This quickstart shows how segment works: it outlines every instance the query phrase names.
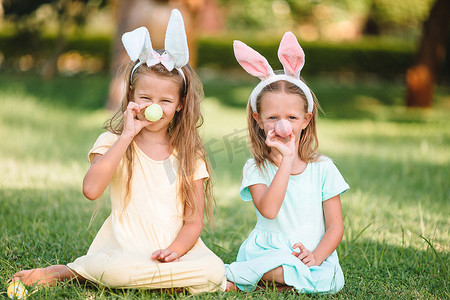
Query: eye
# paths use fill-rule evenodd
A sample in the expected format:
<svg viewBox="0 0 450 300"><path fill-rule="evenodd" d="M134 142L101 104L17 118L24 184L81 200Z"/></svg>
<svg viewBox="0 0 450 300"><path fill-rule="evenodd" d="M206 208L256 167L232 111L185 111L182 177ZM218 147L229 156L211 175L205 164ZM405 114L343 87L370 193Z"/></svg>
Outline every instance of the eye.
<svg viewBox="0 0 450 300"><path fill-rule="evenodd" d="M277 118L275 116L271 116L267 118L270 120L274 120Z"/></svg>
<svg viewBox="0 0 450 300"><path fill-rule="evenodd" d="M289 116L289 119L294 120L298 118L295 116Z"/></svg>

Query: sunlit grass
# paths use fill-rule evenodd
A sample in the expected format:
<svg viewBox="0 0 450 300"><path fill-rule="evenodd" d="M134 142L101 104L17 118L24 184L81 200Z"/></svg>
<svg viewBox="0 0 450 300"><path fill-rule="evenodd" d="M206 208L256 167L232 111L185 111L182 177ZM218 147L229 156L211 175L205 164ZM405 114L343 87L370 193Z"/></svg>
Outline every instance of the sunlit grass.
<svg viewBox="0 0 450 300"><path fill-rule="evenodd" d="M402 90L398 83L372 84L362 82L343 84L317 78L310 81L326 113L319 121L320 151L333 159L352 188L342 197L345 231L344 239L338 249L346 280L345 288L333 298L449 298L448 265L449 258L450 166L450 122L447 117L450 111L448 89L438 89L436 108L425 111L411 111L401 107ZM89 229L88 225L96 204L85 200L81 192L81 183L88 166L86 154L102 130L101 126L110 113L101 108L102 93L89 91L87 82L92 81L94 91L107 85L107 78L60 78L54 82L42 82L36 79L23 78L23 82L3 77L0 89L0 222L0 269L1 295L5 296L7 281L16 270L72 261L77 257L85 254L97 231L109 212L108 198L103 197L101 211ZM241 201L238 195L242 166L250 154L245 145L246 127L245 100L251 88L243 82L236 83L214 80L205 82L206 98L202 105L205 118L202 134L213 164L216 201L216 226L202 235L204 242L228 264L235 259L239 246L253 228L255 220L252 204ZM33 296L37 298L100 298L117 299L172 298L172 295L136 290L112 290L100 287L85 287L64 283L56 287L39 289ZM298 295L292 292L279 293L269 290L250 293L216 293L199 296L205 299L277 298L298 299ZM190 296L174 295L179 299ZM89 102L88 108L81 105Z"/></svg>

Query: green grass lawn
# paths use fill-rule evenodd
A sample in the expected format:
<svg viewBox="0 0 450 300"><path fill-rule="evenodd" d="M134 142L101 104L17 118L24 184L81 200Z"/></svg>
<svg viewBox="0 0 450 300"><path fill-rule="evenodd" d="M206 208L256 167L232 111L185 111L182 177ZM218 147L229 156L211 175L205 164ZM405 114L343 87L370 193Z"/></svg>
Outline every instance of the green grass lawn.
<svg viewBox="0 0 450 300"><path fill-rule="evenodd" d="M320 151L333 159L352 188L342 198L345 234L338 251L346 280L344 290L330 298L403 298L408 299L449 298L450 201L450 89L438 87L434 108L427 110L408 110L401 105L404 92L401 83L359 79L338 80L319 76L309 81L324 110L318 123ZM110 114L101 107L107 94L108 80L103 76L59 78L45 83L31 76L0 75L0 272L0 296L6 297L6 286L13 273L21 269L67 263L84 254L109 211L107 195L102 201L99 214L89 228L87 228L96 204L85 199L81 192L81 183L88 166L86 154L102 130L102 124ZM244 82L238 77L233 80L221 78L204 78L206 95L203 105L205 120L202 132L214 170L216 207L216 224L213 230L207 229L202 236L205 243L227 263L233 262L241 243L253 228L255 221L253 206L240 200L238 195L242 166L250 154L246 144L245 104L253 82ZM44 299L103 298L108 299L193 298L189 295L163 294L156 291L112 290L103 287L83 286L62 283L56 287L39 289L31 297ZM213 293L193 297L204 299L278 298L295 299L302 297L293 292L279 293L271 290L248 293Z"/></svg>

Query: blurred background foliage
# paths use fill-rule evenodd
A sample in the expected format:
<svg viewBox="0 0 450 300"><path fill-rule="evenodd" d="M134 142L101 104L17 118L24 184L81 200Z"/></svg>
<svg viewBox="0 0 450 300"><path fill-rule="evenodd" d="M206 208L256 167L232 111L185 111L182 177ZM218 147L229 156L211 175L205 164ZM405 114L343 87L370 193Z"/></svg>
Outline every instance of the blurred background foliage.
<svg viewBox="0 0 450 300"><path fill-rule="evenodd" d="M397 1L377 0L308 1L284 0L217 0L214 14L220 18L215 22L220 24L211 26L202 14L211 14L211 10L200 10L197 15L201 19L196 29L199 43L199 51L210 52L210 46L221 53L215 60L221 67L237 65L228 61L222 65L220 58L226 55L219 48L231 48L230 39L241 39L251 44L261 40L272 48L278 45L282 32L290 30L297 34L301 42L316 42L330 48L330 43L341 42L338 49L347 48L351 53L351 48L372 49L378 45L383 52L390 48L396 53L400 47L410 54L408 60L410 61L421 33L421 25L428 15L433 0L401 0ZM111 53L110 48L116 27L114 8L119 0L3 0L3 16L0 22L0 43L1 69L13 68L25 71L43 66L43 60L53 55L64 55L60 58L59 69L68 69L63 60L86 60L87 67L78 70L95 72L108 69ZM213 59L204 59L201 54L199 64L208 63ZM342 47L342 40L352 44L352 47ZM57 43L63 36L65 40L61 46ZM62 48L55 53L54 48ZM70 52L75 50L79 55Z"/></svg>
<svg viewBox="0 0 450 300"><path fill-rule="evenodd" d="M429 0L394 1L382 0L343 0L339 1L329 0L320 1L316 0L301 1L293 0L278 0L274 1L268 0L259 1L245 0L218 0L226 10L227 29L235 30L283 30L296 28L300 31L304 31L301 38L310 40L323 39L332 39L357 38L363 34L384 35L393 35L408 39L417 38L420 33L420 25L427 16L433 1Z"/></svg>
<svg viewBox="0 0 450 300"><path fill-rule="evenodd" d="M404 38L417 38L420 33L420 25L426 18L430 10L433 0L401 0L397 1L381 0L325 0L321 1L315 0L300 1L296 0L199 0L195 1L176 1L194 3L203 2L216 2L216 6L224 25L222 30L255 31L269 30L277 33L296 28L308 28L316 33L306 33L307 39L341 39L335 28L335 35L330 34L330 24L350 27L356 33L353 37L363 34L394 35ZM113 16L109 16L110 22L106 22L105 14L111 13L111 9L119 0L2 0L3 12L2 28L9 25L17 29L35 32L40 31L56 34L58 21L61 16L65 17L65 30L74 31L77 27L88 25L85 29L89 32L104 33L114 30ZM157 2L171 2L158 0ZM209 28L200 28L207 31Z"/></svg>
<svg viewBox="0 0 450 300"><path fill-rule="evenodd" d="M400 0L396 1L382 0L307 0L303 1L289 0L131 0L0 0L0 72L38 73L45 79L53 78L55 74L70 76L76 74L110 73L113 78L122 60L117 58L118 47L117 40L127 28L122 24L129 24L119 18L151 18L142 13L141 16L123 13L124 8L150 6L154 10L161 6L180 7L187 20L188 40L195 40L190 44L192 61L198 70L207 69L210 74L239 69L232 50L232 41L239 38L263 54L275 68L280 68L276 53L282 34L286 31L294 31L306 53L308 61L302 74L350 75L355 76L367 75L389 80L396 78L404 82L406 70L415 62L423 31L423 25L429 16L434 0ZM450 61L445 55L445 49L449 49L450 39L447 31L444 49L437 48L443 61L439 62L436 81L440 85L447 83L450 77Z"/></svg>

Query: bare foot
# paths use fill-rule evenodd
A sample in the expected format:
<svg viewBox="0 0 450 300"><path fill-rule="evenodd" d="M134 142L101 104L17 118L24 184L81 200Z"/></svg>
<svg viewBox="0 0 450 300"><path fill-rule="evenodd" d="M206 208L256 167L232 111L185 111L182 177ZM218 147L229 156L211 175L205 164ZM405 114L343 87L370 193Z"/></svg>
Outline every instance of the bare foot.
<svg viewBox="0 0 450 300"><path fill-rule="evenodd" d="M237 287L233 282L227 281L226 287L226 291L237 291L238 289Z"/></svg>
<svg viewBox="0 0 450 300"><path fill-rule="evenodd" d="M71 269L64 265L53 265L48 267L21 271L14 274L12 281L20 281L24 284L29 286L37 284L37 285L41 285L45 284L50 286L55 284L58 281L63 280L76 279L80 281L84 281L84 278Z"/></svg>
<svg viewBox="0 0 450 300"><path fill-rule="evenodd" d="M35 284L41 285L42 284L46 284L51 285L55 283L57 279L52 274L48 274L46 268L36 268L38 269L24 270L23 270L14 274L12 282L13 281L20 281L24 284L30 286L34 285Z"/></svg>

